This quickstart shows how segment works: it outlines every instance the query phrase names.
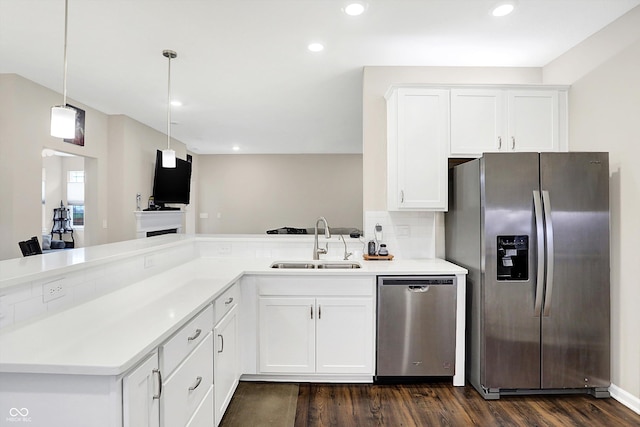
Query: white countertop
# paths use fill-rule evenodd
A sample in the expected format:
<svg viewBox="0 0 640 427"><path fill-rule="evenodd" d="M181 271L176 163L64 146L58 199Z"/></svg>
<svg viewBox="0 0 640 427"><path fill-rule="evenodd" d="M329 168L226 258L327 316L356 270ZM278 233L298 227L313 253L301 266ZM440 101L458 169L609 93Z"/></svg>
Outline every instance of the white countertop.
<svg viewBox="0 0 640 427"><path fill-rule="evenodd" d="M358 260L363 268L327 270L270 269L271 262L287 260L228 258L199 258L180 266L67 310L0 331L0 372L15 372L102 375L120 375L132 367L143 357L168 338L191 318L244 274L277 275L357 275L400 274L466 274L465 269L440 259L377 261Z"/></svg>

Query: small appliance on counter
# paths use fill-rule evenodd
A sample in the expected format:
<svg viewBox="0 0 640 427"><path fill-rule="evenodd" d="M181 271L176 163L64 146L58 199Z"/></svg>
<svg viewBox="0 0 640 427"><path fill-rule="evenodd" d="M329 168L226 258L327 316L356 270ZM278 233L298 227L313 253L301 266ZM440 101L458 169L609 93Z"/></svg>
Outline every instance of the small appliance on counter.
<svg viewBox="0 0 640 427"><path fill-rule="evenodd" d="M374 232L374 236L375 240L370 240L367 245L367 250L365 254L363 254L363 259L368 260L392 260L394 256L389 254L386 244L380 243L382 239L382 227L379 223L375 225Z"/></svg>

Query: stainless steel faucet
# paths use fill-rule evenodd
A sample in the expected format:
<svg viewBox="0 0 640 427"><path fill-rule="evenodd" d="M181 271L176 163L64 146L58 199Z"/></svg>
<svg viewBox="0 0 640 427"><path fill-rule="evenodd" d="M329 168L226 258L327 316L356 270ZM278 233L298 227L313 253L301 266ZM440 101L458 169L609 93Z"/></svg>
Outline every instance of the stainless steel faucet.
<svg viewBox="0 0 640 427"><path fill-rule="evenodd" d="M347 251L347 245L343 235L341 233L340 236L343 242L344 246L344 260L348 260L351 255L353 255L353 253Z"/></svg>
<svg viewBox="0 0 640 427"><path fill-rule="evenodd" d="M329 227L327 221L324 217L319 217L315 224L314 237L313 260L319 260L319 254L326 254L328 250L328 244L327 242L325 248L318 248L318 223L322 221L324 224L325 234L325 238L328 239L331 237L329 230Z"/></svg>

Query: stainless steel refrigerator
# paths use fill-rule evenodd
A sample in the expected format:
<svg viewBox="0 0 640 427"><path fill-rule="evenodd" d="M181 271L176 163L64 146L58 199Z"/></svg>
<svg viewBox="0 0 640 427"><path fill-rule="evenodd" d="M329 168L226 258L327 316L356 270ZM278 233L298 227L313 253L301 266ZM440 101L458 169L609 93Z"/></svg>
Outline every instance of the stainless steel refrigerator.
<svg viewBox="0 0 640 427"><path fill-rule="evenodd" d="M590 393L597 397L609 397L610 373L609 171L607 153L572 152L568 153L492 153L450 169L450 208L445 217L446 259L468 269L467 288L467 380L487 399L496 399L503 395L549 393Z"/></svg>

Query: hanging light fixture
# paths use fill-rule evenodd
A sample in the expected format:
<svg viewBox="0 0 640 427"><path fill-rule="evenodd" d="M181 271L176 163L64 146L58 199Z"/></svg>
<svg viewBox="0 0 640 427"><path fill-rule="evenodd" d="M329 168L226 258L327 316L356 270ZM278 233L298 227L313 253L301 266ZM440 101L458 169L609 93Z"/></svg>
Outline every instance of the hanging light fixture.
<svg viewBox="0 0 640 427"><path fill-rule="evenodd" d="M162 55L168 59L168 90L167 113L167 149L162 150L162 167L167 168L176 168L176 158L175 151L170 148L170 142L171 138L170 134L171 122L171 59L175 59L177 56L177 52L170 50L164 50Z"/></svg>
<svg viewBox="0 0 640 427"><path fill-rule="evenodd" d="M63 101L62 105L56 105L51 108L51 136L60 138L75 139L76 115L76 110L66 105L67 89L66 90L67 70L67 34L68 12L68 0L65 1L64 43L63 88Z"/></svg>

